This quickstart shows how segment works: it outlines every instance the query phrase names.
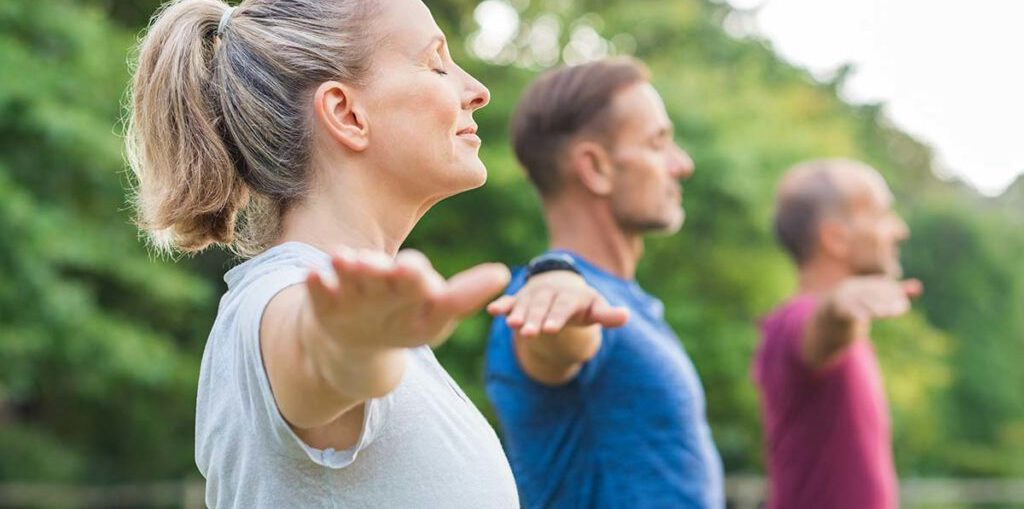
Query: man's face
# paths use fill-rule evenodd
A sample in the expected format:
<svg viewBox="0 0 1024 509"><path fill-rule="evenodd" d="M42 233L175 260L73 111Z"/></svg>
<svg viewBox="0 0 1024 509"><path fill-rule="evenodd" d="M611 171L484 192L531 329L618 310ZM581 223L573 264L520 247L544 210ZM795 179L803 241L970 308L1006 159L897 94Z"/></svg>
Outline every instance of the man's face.
<svg viewBox="0 0 1024 509"><path fill-rule="evenodd" d="M682 181L688 179L694 172L693 160L673 140L673 128L661 98L655 89L648 83L639 83L621 90L613 99L614 118L618 125L610 153L615 170L613 191L610 197L612 211L618 223L624 230L639 233L657 232L674 233L682 227L685 215L682 205Z"/></svg>
<svg viewBox="0 0 1024 509"><path fill-rule="evenodd" d="M876 174L868 175L850 199L847 222L850 234L849 263L853 272L860 275L885 275L896 278L902 277L902 267L899 259L901 242L907 238L909 230L905 222L892 208L893 197L883 179Z"/></svg>

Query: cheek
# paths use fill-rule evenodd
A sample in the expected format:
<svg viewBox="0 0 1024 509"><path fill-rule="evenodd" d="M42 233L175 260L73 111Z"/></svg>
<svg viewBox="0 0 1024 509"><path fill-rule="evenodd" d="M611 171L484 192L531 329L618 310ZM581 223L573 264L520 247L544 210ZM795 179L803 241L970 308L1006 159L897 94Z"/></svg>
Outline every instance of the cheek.
<svg viewBox="0 0 1024 509"><path fill-rule="evenodd" d="M657 170L651 158L640 150L623 154L617 162L620 169L620 187L635 201L643 201L639 205L649 207L660 202L660 196L664 194L665 189Z"/></svg>
<svg viewBox="0 0 1024 509"><path fill-rule="evenodd" d="M403 147L413 148L417 157L443 154L451 151L451 141L459 117L460 107L457 96L450 88L438 82L441 77L425 76L421 78L407 81L399 87L395 87L381 106L384 114L387 118L384 136L388 141L386 149L390 151Z"/></svg>
<svg viewBox="0 0 1024 509"><path fill-rule="evenodd" d="M673 188L675 185L674 181L670 178L664 170L663 160L659 155L647 153L643 158L641 162L642 174L643 176L642 181L646 198L650 202L649 206L654 208L663 209L667 207L671 208L675 206L675 201L673 198Z"/></svg>

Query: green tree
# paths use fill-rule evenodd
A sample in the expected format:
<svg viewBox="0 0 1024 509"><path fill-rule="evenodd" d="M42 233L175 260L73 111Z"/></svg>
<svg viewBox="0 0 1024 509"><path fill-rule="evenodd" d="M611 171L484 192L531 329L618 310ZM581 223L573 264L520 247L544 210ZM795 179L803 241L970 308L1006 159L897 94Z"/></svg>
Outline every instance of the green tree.
<svg viewBox="0 0 1024 509"><path fill-rule="evenodd" d="M651 240L637 279L667 304L667 316L697 365L705 385L713 430L729 472L762 470L758 400L747 374L757 339L757 320L794 290L794 270L772 239L770 223L774 185L785 167L809 157L844 156L866 160L885 174L914 233L906 248L905 269L925 282L926 293L912 316L880 325L874 334L892 402L897 460L903 475L1024 475L1024 375L1018 365L1024 346L1024 272L1018 256L1024 246L1021 180L1001 199L991 199L932 175L932 150L890 125L883 105L849 105L838 94L848 70L823 84L779 58L764 40L732 38L722 27L741 15L714 1L595 0L519 2L519 31L498 60L472 54L475 0L427 0L461 64L491 88L492 104L477 114L490 176L487 186L443 202L416 228L408 244L424 250L445 274L488 259L520 265L546 246L538 201L508 149L507 123L521 90L543 65L582 56L580 36L606 51L634 53L649 64L684 146L697 162L697 174L686 185L687 224L678 236ZM148 253L131 222L118 122L133 39L160 3L155 0L8 0L0 10L0 244L0 479L29 479L115 481L196 475L192 460L195 390L202 349L224 286L220 277L236 260L218 249L183 261L159 259ZM463 324L437 354L475 402L490 413L480 378L488 318L479 314ZM530 37L557 26L555 54Z"/></svg>

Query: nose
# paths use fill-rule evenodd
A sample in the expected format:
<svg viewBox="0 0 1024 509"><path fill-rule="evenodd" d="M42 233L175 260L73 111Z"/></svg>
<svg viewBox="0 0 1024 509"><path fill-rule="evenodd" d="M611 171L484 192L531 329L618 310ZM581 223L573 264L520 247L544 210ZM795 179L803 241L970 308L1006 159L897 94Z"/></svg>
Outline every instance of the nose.
<svg viewBox="0 0 1024 509"><path fill-rule="evenodd" d="M906 239L909 237L910 233L909 227L905 221L902 217L897 216L895 217L896 223L896 236L897 240L901 241Z"/></svg>
<svg viewBox="0 0 1024 509"><path fill-rule="evenodd" d="M687 180L692 176L695 170L695 166L693 160L687 152L677 145L675 145L670 167L671 176L676 179L681 180Z"/></svg>
<svg viewBox="0 0 1024 509"><path fill-rule="evenodd" d="M463 96L463 109L474 111L485 107L490 101L490 93L487 87L467 72L463 71L465 79L465 86Z"/></svg>

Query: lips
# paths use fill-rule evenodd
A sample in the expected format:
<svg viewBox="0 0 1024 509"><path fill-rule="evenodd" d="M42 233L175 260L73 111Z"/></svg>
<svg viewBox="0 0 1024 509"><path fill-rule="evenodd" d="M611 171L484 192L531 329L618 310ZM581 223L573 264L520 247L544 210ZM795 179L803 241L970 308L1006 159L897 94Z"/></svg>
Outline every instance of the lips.
<svg viewBox="0 0 1024 509"><path fill-rule="evenodd" d="M681 186L675 189L671 194L672 198L676 200L681 202L683 198L683 190Z"/></svg>
<svg viewBox="0 0 1024 509"><path fill-rule="evenodd" d="M472 125L459 130L456 133L457 136L476 135L478 129L476 125Z"/></svg>
<svg viewBox="0 0 1024 509"><path fill-rule="evenodd" d="M478 147L483 143L477 134L477 127L475 124L461 129L456 132L456 136L470 145L474 147Z"/></svg>

